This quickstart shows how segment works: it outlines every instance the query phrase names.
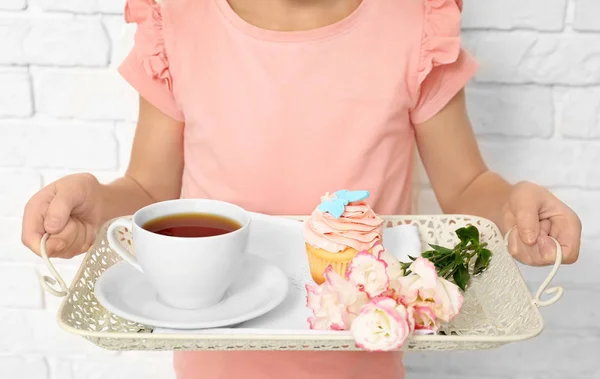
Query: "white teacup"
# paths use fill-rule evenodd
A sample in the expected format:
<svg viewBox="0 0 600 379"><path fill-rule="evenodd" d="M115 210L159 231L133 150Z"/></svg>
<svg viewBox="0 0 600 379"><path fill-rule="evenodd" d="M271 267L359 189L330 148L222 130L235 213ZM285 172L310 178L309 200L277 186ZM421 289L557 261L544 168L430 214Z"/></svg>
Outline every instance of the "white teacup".
<svg viewBox="0 0 600 379"><path fill-rule="evenodd" d="M250 223L250 214L240 207L226 202L203 199L176 199L152 204L137 211L131 219L123 218L115 220L108 228L107 235L110 246L124 259L145 275L163 303L176 308L187 309L198 309L213 306L220 302L241 268L241 264L247 248ZM167 216L191 213L204 213L228 218L240 224L240 228L229 233L206 237L177 237L159 234L144 229L143 226L150 221ZM135 256L119 242L118 227L127 227L132 231Z"/></svg>

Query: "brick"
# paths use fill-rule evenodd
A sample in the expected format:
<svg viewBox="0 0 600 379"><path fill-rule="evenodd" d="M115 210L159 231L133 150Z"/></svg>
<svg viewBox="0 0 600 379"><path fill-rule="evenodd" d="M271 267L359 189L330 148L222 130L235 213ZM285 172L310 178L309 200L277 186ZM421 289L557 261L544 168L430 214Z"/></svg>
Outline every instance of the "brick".
<svg viewBox="0 0 600 379"><path fill-rule="evenodd" d="M165 354L164 358L157 360L141 359L130 359L123 357L104 359L71 360L71 370L73 374L73 379L135 379L139 378L148 379L175 379L175 375L170 358Z"/></svg>
<svg viewBox="0 0 600 379"><path fill-rule="evenodd" d="M47 358L50 374L51 379L74 379L71 370L71 366L69 361L64 359L58 358Z"/></svg>
<svg viewBox="0 0 600 379"><path fill-rule="evenodd" d="M435 373L443 377L448 373L467 373L479 376L504 374L506 378L521 378L536 377L545 379L551 377L556 378L597 377L600 373L600 362L595 354L589 353L596 350L600 343L600 336L587 332L576 334L571 333L563 334L555 333L547 330L543 334L531 340L510 344L498 349L474 352L447 352L435 356L435 366L432 366L432 354L406 354L405 359L405 365L415 370L426 370L431 373ZM547 357L561 357L550 362Z"/></svg>
<svg viewBox="0 0 600 379"><path fill-rule="evenodd" d="M561 374L554 374L551 370L537 373L511 373L509 374L500 372L486 373L485 377L479 373L475 373L471 370L458 370L454 373L449 373L442 367L432 365L433 367L426 369L415 370L410 367L406 368L407 375L405 376L409 379L494 379L577 379L597 379L596 377L587 375L580 375L574 376L570 375L566 377ZM473 359L477 359L476 352L471 353Z"/></svg>
<svg viewBox="0 0 600 379"><path fill-rule="evenodd" d="M83 338L63 330L57 323L55 311L33 310L13 310L0 308L0 331L3 337L0 341L0 353L43 355L50 357L67 357L106 356L116 355L115 352L102 349Z"/></svg>
<svg viewBox="0 0 600 379"><path fill-rule="evenodd" d="M22 217L0 217L0 264L5 262L22 263L38 263L42 260L22 244L21 241Z"/></svg>
<svg viewBox="0 0 600 379"><path fill-rule="evenodd" d="M479 61L480 67L475 79L480 82L509 83L517 83L526 84L530 83L547 84L582 85L596 84L600 83L600 46L597 36L592 34L555 34L547 33L539 34L523 31L508 32L467 32L464 36L464 45Z"/></svg>
<svg viewBox="0 0 600 379"><path fill-rule="evenodd" d="M41 189L41 178L38 173L26 171L0 171L0 175L3 184L0 188L0 217L22 217L24 207L31 196ZM4 185L5 182L10 185Z"/></svg>
<svg viewBox="0 0 600 379"><path fill-rule="evenodd" d="M418 192L418 196L416 213L423 215L439 214L443 213L440 207L436 198L435 194L432 189L423 189Z"/></svg>
<svg viewBox="0 0 600 379"><path fill-rule="evenodd" d="M3 53L0 57L0 63L7 64L26 64L68 66L104 66L108 63L109 47L109 42L100 20L96 18L87 17L83 18L62 15L50 17L42 16L30 16L26 18L21 15L11 18L4 17L0 18L0 49Z"/></svg>
<svg viewBox="0 0 600 379"><path fill-rule="evenodd" d="M569 286L579 288L587 286L593 288L600 289L600 284L598 280L598 267L600 267L600 256L597 252L600 245L600 238L590 237L583 237L581 246L579 260L574 265L562 265L550 286ZM534 294L550 272L550 267L531 267L518 264L519 269L530 286Z"/></svg>
<svg viewBox="0 0 600 379"><path fill-rule="evenodd" d="M88 0L84 1L74 0L38 0L41 8L47 11L65 11L79 13L93 13L116 14L123 13L125 1L121 0Z"/></svg>
<svg viewBox="0 0 600 379"><path fill-rule="evenodd" d="M559 302L551 306L541 309L545 321L545 325L548 329L555 330L590 330L598 329L597 321L600 316L600 309L594 301L591 301L596 295L599 290L590 288L579 288L571 286L566 286L564 295Z"/></svg>
<svg viewBox="0 0 600 379"><path fill-rule="evenodd" d="M24 41L26 40L32 29L31 24L28 19L21 17L13 17L9 18L5 16L0 16L0 51L3 51L0 55L0 64L24 64L28 63L23 48Z"/></svg>
<svg viewBox="0 0 600 379"><path fill-rule="evenodd" d="M47 185L65 176L84 172L93 174L102 184L107 184L123 176L124 172L120 171L107 171L73 170L41 170L44 185Z"/></svg>
<svg viewBox="0 0 600 379"><path fill-rule="evenodd" d="M474 1L466 2L463 11L463 25L464 29L479 28L509 29L520 28L527 28L539 30L558 31L563 29L567 2L566 0L529 0L526 2L519 0L489 0L485 1ZM543 8L543 12L539 11Z"/></svg>
<svg viewBox="0 0 600 379"><path fill-rule="evenodd" d="M562 135L569 138L578 138L583 139L600 138L600 87L569 88L565 87L555 89L555 96L557 127Z"/></svg>
<svg viewBox="0 0 600 379"><path fill-rule="evenodd" d="M414 158L413 172L413 176L414 186L424 188L430 188L430 182L422 161L419 155L416 151Z"/></svg>
<svg viewBox="0 0 600 379"><path fill-rule="evenodd" d="M34 349L36 353L54 357L77 357L111 355L116 355L116 352L105 350L93 344L82 337L70 333L64 330L57 324L55 312L41 312L28 312L27 317L30 327L33 328L35 341Z"/></svg>
<svg viewBox="0 0 600 379"><path fill-rule="evenodd" d="M600 237L600 229L597 222L600 211L600 190L594 191L585 191L573 189L558 189L552 191L558 198L574 210L579 216L583 225L583 234L587 237Z"/></svg>
<svg viewBox="0 0 600 379"><path fill-rule="evenodd" d="M62 125L54 125L32 126L30 131L32 136L29 143L29 148L33 152L28 158L28 165L36 167L69 167L75 169L116 169L116 161L115 152L117 148L111 125L91 125L66 123Z"/></svg>
<svg viewBox="0 0 600 379"><path fill-rule="evenodd" d="M469 113L475 132L479 135L498 135L528 137L548 137L552 135L553 129L553 95L550 87L530 86L474 85L467 90L467 100Z"/></svg>
<svg viewBox="0 0 600 379"><path fill-rule="evenodd" d="M600 3L596 0L576 0L575 13L573 25L576 30L587 31L600 31L600 24L598 21L598 16L600 13Z"/></svg>
<svg viewBox="0 0 600 379"><path fill-rule="evenodd" d="M26 8L27 8L27 0L3 0L0 4L0 9L5 10L22 10Z"/></svg>
<svg viewBox="0 0 600 379"><path fill-rule="evenodd" d="M406 367L406 378L425 379L468 379L472 378L466 373L451 374L445 373L441 377L439 373L435 373L436 369L430 370L415 370L410 367ZM483 379L509 379L508 377L498 376L491 376L492 374L484 376L478 375L472 379L478 378Z"/></svg>
<svg viewBox="0 0 600 379"><path fill-rule="evenodd" d="M35 342L32 329L28 323L26 316L27 312L20 310L12 310L0 308L0 335L3 335L0 339L0 358L4 354L21 354L31 352L35 347ZM3 378L6 376L0 376Z"/></svg>
<svg viewBox="0 0 600 379"><path fill-rule="evenodd" d="M57 259L53 259L52 262L55 268L69 289L79 269L85 255L86 254L81 254L69 260ZM44 303L46 309L55 312L57 311L64 300L64 297L57 297L52 294L45 291L44 294ZM54 277L45 265L40 265L39 268L40 273L47 276ZM57 285L56 288L60 288Z"/></svg>
<svg viewBox="0 0 600 379"><path fill-rule="evenodd" d="M0 307L19 308L42 308L43 304L42 299L42 289L39 280L39 276L35 267L22 265L4 264L0 266L0 288L2 288L2 295L0 298Z"/></svg>
<svg viewBox="0 0 600 379"><path fill-rule="evenodd" d="M544 186L559 186L563 185L596 187L600 187L600 167L594 163L600 161L600 144L588 142L563 140L529 140L491 139L481 138L480 145L483 156L490 169L502 175L512 182L523 180L532 181Z"/></svg>
<svg viewBox="0 0 600 379"><path fill-rule="evenodd" d="M26 145L26 131L22 128L13 126L15 124L3 124L0 120L0 167L21 166L25 164L28 151L22 147Z"/></svg>
<svg viewBox="0 0 600 379"><path fill-rule="evenodd" d="M123 351L120 356L124 359L132 361L157 361L170 362L173 356L173 352L169 351Z"/></svg>
<svg viewBox="0 0 600 379"><path fill-rule="evenodd" d="M551 372L542 372L544 373L525 374L521 375L521 374L516 375L506 379L564 379L563 374L555 374ZM596 376L592 375L579 375L575 376L569 376L569 379L596 379Z"/></svg>
<svg viewBox="0 0 600 379"><path fill-rule="evenodd" d="M103 22L106 29L111 40L112 49L111 50L110 67L117 68L130 52L134 44L134 35L137 28L137 24L126 24L124 18L121 16L103 16Z"/></svg>
<svg viewBox="0 0 600 379"><path fill-rule="evenodd" d="M126 120L133 121L137 119L138 107L138 95L118 74L115 70L90 70L40 69L33 71L34 85L36 96L36 108L38 113L57 118L73 118L89 120Z"/></svg>
<svg viewBox="0 0 600 379"><path fill-rule="evenodd" d="M136 123L119 123L116 127L116 133L119 145L119 166L122 172L125 172L129 163L136 127Z"/></svg>
<svg viewBox="0 0 600 379"><path fill-rule="evenodd" d="M20 69L2 69L0 72L0 118L7 117L27 117L32 115L33 111L31 88L28 74L26 70Z"/></svg>
<svg viewBox="0 0 600 379"><path fill-rule="evenodd" d="M47 363L44 358L36 357L6 356L0 356L0 377L8 379L45 379L49 378L49 372Z"/></svg>
<svg viewBox="0 0 600 379"><path fill-rule="evenodd" d="M19 134L12 132L9 142L13 150L22 150L19 160L29 167L73 169L107 170L116 169L117 163L116 154L117 148L113 125L109 123L85 123L74 121L26 120L20 121L15 120L4 123L0 133L4 130L20 130ZM25 145L28 149L22 149Z"/></svg>

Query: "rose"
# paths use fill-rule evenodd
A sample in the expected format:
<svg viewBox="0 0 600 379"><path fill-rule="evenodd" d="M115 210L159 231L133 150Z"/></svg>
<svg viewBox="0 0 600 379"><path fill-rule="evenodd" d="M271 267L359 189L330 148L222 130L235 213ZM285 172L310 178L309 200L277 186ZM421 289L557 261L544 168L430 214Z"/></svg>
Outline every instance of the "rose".
<svg viewBox="0 0 600 379"><path fill-rule="evenodd" d="M423 332L436 332L438 328L437 316L434 310L435 304L431 302L422 301L414 304L410 306L410 310L414 318L415 324L415 330Z"/></svg>
<svg viewBox="0 0 600 379"><path fill-rule="evenodd" d="M324 271L324 276L326 280L321 286L306 285L307 295L307 306L313 311L313 315L308 319L309 325L311 329L325 330L347 330L350 326L358 314L361 308L368 300L367 295L339 275L330 266Z"/></svg>
<svg viewBox="0 0 600 379"><path fill-rule="evenodd" d="M412 332L409 320L409 313L405 307L394 300L386 297L383 297L375 299L363 306L360 313L351 326L351 331L357 346L365 350L372 351L388 351L398 349L404 344L408 337Z"/></svg>
<svg viewBox="0 0 600 379"><path fill-rule="evenodd" d="M438 276L434 265L428 260L422 257L418 257L411 265L409 268L412 274L399 279L400 285L399 298L406 305L411 304L419 300L433 300L436 291Z"/></svg>
<svg viewBox="0 0 600 379"><path fill-rule="evenodd" d="M401 285L400 279L404 276L401 264L389 251L384 248L382 243L378 241L374 246L372 250L372 254L387 264L386 270L389 280L388 288L391 292L389 297L395 297L398 292L400 291Z"/></svg>
<svg viewBox="0 0 600 379"><path fill-rule="evenodd" d="M307 294L307 306L313 310L313 316L309 317L308 321L311 329L326 330L344 330L343 308L336 298L337 294L324 287L314 287L307 284L306 286Z"/></svg>
<svg viewBox="0 0 600 379"><path fill-rule="evenodd" d="M461 308L464 302L464 298L458 286L441 277L438 276L435 293L433 299L436 305L434 309L437 318L445 322L448 322L458 315Z"/></svg>
<svg viewBox="0 0 600 379"><path fill-rule="evenodd" d="M346 278L353 284L368 295L370 298L374 298L382 294L388 290L389 280L387 272L387 264L376 256L367 251L360 251L349 264L346 274Z"/></svg>

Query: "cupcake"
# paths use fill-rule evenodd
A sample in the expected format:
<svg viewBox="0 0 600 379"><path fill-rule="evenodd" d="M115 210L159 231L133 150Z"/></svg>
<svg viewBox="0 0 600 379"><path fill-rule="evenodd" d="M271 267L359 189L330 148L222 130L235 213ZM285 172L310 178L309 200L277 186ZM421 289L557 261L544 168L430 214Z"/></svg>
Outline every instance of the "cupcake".
<svg viewBox="0 0 600 379"><path fill-rule="evenodd" d="M312 277L317 284L321 284L325 281L323 274L328 266L332 266L333 270L344 277L348 265L358 252L366 250L371 252L374 245L382 239L384 220L377 215L365 201L369 196L369 191L355 191L341 190L332 194L328 193L321 197L321 202L304 224L304 237Z"/></svg>

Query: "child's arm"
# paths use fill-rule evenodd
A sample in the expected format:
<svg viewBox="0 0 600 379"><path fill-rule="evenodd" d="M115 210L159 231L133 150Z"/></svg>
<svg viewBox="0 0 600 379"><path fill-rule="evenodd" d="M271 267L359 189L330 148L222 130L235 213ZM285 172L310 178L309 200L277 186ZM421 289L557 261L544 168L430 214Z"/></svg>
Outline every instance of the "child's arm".
<svg viewBox="0 0 600 379"><path fill-rule="evenodd" d="M505 232L514 225L518 226L518 232L513 235L511 251L518 260L529 265L546 265L554 263L555 251L554 245L548 237L550 235L557 239L563 247L563 262L569 264L574 262L578 259L581 233L581 223L577 215L566 205L545 189L534 184L525 182L511 185L498 175L488 170L481 156L466 110L464 93L462 90L445 108L432 118L416 126L416 135L419 152L441 207L445 213L457 213L478 215L492 220Z"/></svg>
<svg viewBox="0 0 600 379"><path fill-rule="evenodd" d="M181 193L182 177L184 163L183 148L183 136L184 124L168 116L140 96L140 106L137 126L133 142L129 164L125 176L110 184L102 187L106 198L101 218L102 222L121 215L125 212L132 214L143 206L160 201L180 198ZM131 195L122 199L123 194Z"/></svg>

